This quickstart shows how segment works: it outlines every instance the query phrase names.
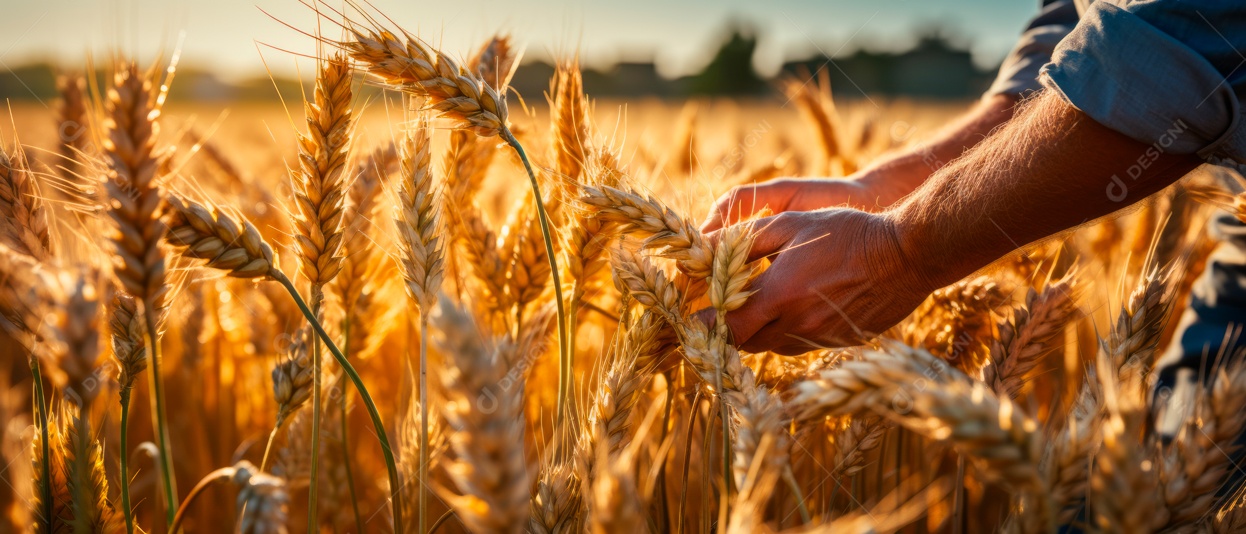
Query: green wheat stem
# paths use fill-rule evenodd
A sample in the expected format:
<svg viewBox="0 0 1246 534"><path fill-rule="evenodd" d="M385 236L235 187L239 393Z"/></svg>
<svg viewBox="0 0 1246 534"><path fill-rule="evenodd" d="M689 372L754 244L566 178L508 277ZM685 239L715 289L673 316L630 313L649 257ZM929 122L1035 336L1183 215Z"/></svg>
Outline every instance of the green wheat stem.
<svg viewBox="0 0 1246 534"><path fill-rule="evenodd" d="M348 423L347 396L350 390L348 386L339 379L337 383L342 391L340 400L341 432L340 436L342 453L342 459L345 470L357 532L364 532L362 519L359 507L353 474L353 470L351 466L347 427ZM349 359L351 327L351 320L348 313L343 322L343 344L346 348L345 354Z"/></svg>
<svg viewBox="0 0 1246 534"><path fill-rule="evenodd" d="M428 310L420 310L421 321L420 326L420 361L419 388L421 424L420 429L419 470L418 517L420 534L426 534L427 514L427 483L429 456L429 431L427 385L427 345L429 320L428 319Z"/></svg>
<svg viewBox="0 0 1246 534"><path fill-rule="evenodd" d="M313 390L312 407L313 411L312 426L311 461L309 479L308 534L314 534L318 532L317 509L319 452L321 439L320 426L322 414L322 390L321 344L319 339L312 339L313 357ZM312 307L311 312L319 322L323 296L322 289L318 284L313 284L311 290Z"/></svg>
<svg viewBox="0 0 1246 534"><path fill-rule="evenodd" d="M388 474L391 491L391 499L395 534L401 534L403 530L400 493L401 487L392 449L380 415L372 398L362 380L354 368L341 352L302 298L293 284L284 274L277 270L271 277L285 288L317 334L341 366L359 393L369 414L381 446Z"/></svg>
<svg viewBox="0 0 1246 534"><path fill-rule="evenodd" d="M561 427L568 408L567 404L570 397L572 374L572 356L569 351L568 343L569 341L567 317L564 307L560 276L551 233L551 227L545 207L541 190L530 162L521 144L507 128L501 128L500 135L514 150L520 158L529 177L537 208L538 216L551 273L551 278L555 296L554 300L557 310L557 318L559 349L559 386L557 398L556 425Z"/></svg>
<svg viewBox="0 0 1246 534"><path fill-rule="evenodd" d="M149 382L152 392L153 401L152 406L154 431L157 437L160 457L161 477L165 492L166 525L172 525L178 506L178 501L175 476L173 472L173 462L169 442L163 381L160 369L161 356L155 311L151 303L145 300L143 304L146 327L148 353L150 362Z"/></svg>
<svg viewBox="0 0 1246 534"><path fill-rule="evenodd" d="M128 425L132 385L122 386L119 394L121 407L120 424L120 480L122 504L127 534L134 534L134 522L130 499L129 483L130 479L128 467Z"/></svg>
<svg viewBox="0 0 1246 534"><path fill-rule="evenodd" d="M42 473L40 483L43 508L43 519L49 532L52 530L53 506L51 485L49 432L48 428L49 420L47 399L43 388L41 368L38 356L32 354L29 359L29 363L33 378L35 401L40 426L41 438L41 457L40 468Z"/></svg>

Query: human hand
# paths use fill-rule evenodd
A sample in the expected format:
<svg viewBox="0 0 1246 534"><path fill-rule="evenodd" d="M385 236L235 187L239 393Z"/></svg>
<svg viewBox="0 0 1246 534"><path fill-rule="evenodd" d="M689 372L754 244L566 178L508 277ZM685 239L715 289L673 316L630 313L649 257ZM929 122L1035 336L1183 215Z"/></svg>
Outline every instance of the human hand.
<svg viewBox="0 0 1246 534"><path fill-rule="evenodd" d="M803 212L792 211L746 223L755 225L756 237L749 257L750 261L773 255L772 265L752 282L753 293L742 307L726 315L726 321L737 346L752 352L769 350L782 354L794 355L822 347L859 344L896 324L918 306L934 287L920 276L921 268L903 256L893 223L884 215L842 208ZM715 320L714 310L699 311L698 316L709 325Z"/></svg>
<svg viewBox="0 0 1246 534"><path fill-rule="evenodd" d="M702 232L714 231L749 218L765 207L776 213L792 211L807 211L843 205L875 206L875 199L865 181L853 178L837 179L828 178L808 179L785 178L757 184L737 186L720 197L715 203L701 227Z"/></svg>

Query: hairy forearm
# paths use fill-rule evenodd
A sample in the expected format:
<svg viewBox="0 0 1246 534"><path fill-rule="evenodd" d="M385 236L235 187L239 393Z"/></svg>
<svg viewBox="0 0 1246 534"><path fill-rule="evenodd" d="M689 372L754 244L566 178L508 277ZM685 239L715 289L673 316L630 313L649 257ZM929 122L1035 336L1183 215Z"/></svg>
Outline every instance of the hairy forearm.
<svg viewBox="0 0 1246 534"><path fill-rule="evenodd" d="M995 128L1011 118L1017 100L1013 96L997 95L982 101L967 113L932 138L914 146L883 157L862 171L860 180L879 206L889 206L921 185L930 175L943 167L983 140ZM910 135L910 132L892 132L892 135Z"/></svg>
<svg viewBox="0 0 1246 534"><path fill-rule="evenodd" d="M1163 154L1158 140L1154 146L1139 142L1100 125L1053 94L1044 94L1025 104L1014 118L977 146L930 177L918 190L886 212L908 263L927 273L930 290L945 285L969 274L1016 248L1126 207L1167 186L1197 166L1200 160L1190 155Z"/></svg>

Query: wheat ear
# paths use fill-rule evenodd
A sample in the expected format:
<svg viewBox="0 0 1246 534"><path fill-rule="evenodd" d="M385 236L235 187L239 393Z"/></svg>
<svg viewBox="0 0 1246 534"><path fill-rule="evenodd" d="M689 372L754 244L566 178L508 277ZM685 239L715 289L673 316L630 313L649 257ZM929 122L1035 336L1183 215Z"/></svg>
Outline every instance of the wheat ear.
<svg viewBox="0 0 1246 534"><path fill-rule="evenodd" d="M322 318L323 287L332 281L342 267L343 218L347 188L345 171L352 133L352 75L349 63L342 56L332 56L320 62L315 83L313 100L304 104L308 132L299 135L299 164L295 181L295 208L294 213L295 239L298 246L301 272L309 280L311 308L317 318ZM312 340L313 383L312 387L313 435L320 435L322 372L320 358L320 341ZM320 440L314 440L312 446L309 499L309 516L316 518Z"/></svg>
<svg viewBox="0 0 1246 534"><path fill-rule="evenodd" d="M1065 278L1049 285L1040 293L1030 289L1027 295L1025 306L1014 311L1012 319L1000 324L998 337L992 342L990 356L991 364L983 369L983 380L999 395L1018 399L1044 354L1059 346L1064 340L1059 336L1064 332L1063 327L1079 317L1081 312L1076 305L1078 288L1071 274Z"/></svg>
<svg viewBox="0 0 1246 534"><path fill-rule="evenodd" d="M632 191L605 186L601 187L584 186L580 201L587 213L606 222L617 223L621 231L628 233L636 233L646 238L642 242L642 248L655 250L658 254L675 260L683 272L695 279L703 279L711 276L714 256L712 247L692 222L685 219L656 199Z"/></svg>
<svg viewBox="0 0 1246 534"><path fill-rule="evenodd" d="M1183 527L1198 521L1210 513L1235 457L1241 447L1235 442L1244 425L1240 415L1246 408L1246 364L1235 362L1217 370L1209 391L1203 394L1199 406L1201 425L1193 422L1160 454L1160 476L1170 517L1165 528Z"/></svg>
<svg viewBox="0 0 1246 534"><path fill-rule="evenodd" d="M197 497L214 484L222 482L230 482L238 488L236 505L239 515L237 522L239 532L243 534L285 534L287 530L288 505L289 499L285 481L263 472L245 459L232 466L215 470L204 477L191 491L181 505L170 531L177 532L186 512Z"/></svg>
<svg viewBox="0 0 1246 534"><path fill-rule="evenodd" d="M442 412L446 422L450 447L456 458L446 469L458 492L443 491L444 496L470 530L481 532L520 532L528 515L528 482L523 450L522 382L502 387L507 370L506 364L524 351L513 342L505 339L492 343L481 339L480 331L471 316L443 297L433 318L436 328L436 343L448 358L449 368L439 373L445 394Z"/></svg>
<svg viewBox="0 0 1246 534"><path fill-rule="evenodd" d="M91 153L90 126L84 76L76 72L59 75L57 79L57 88L61 98L57 111L56 123L58 138L58 151L64 162L58 169L66 183L82 188L86 186L82 175L86 169L82 159Z"/></svg>
<svg viewBox="0 0 1246 534"><path fill-rule="evenodd" d="M51 259L51 243L47 212L21 146L17 144L11 155L0 148L0 229L7 244L17 251L42 261Z"/></svg>
<svg viewBox="0 0 1246 534"><path fill-rule="evenodd" d="M328 348L363 400L381 446L388 473L397 530L401 531L401 505L398 501L401 487L392 449L376 406L358 374L324 329L317 316L303 299L289 278L274 265L260 274L259 269L249 269L245 271L253 277L260 277L280 283L295 303L318 337ZM209 227L205 230L197 230L194 239L184 236L183 241L197 242L202 239L210 239L227 232L223 230ZM219 218L208 218L198 217L199 222L210 222L214 225L220 222ZM272 250L261 239L259 247L251 247L255 250ZM191 248L189 244L179 244L174 247L181 249L184 254ZM252 264L256 257L236 263L243 266ZM182 200L171 205L188 207L192 204ZM174 212L170 219L177 221L179 212ZM224 262L217 265L234 265L234 263ZM203 214L207 209L196 210ZM313 352L313 359L320 356ZM241 247L240 250L246 251L248 247ZM223 241L218 246L224 248ZM253 238L240 239L246 241Z"/></svg>

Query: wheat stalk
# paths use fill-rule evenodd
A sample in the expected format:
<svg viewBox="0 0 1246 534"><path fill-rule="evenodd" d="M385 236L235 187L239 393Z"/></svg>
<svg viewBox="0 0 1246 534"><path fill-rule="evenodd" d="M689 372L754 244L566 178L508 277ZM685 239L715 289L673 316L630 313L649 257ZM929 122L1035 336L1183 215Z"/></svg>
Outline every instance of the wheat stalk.
<svg viewBox="0 0 1246 534"><path fill-rule="evenodd" d="M444 272L444 246L438 235L442 228L440 205L433 184L431 161L431 138L427 119L421 118L413 130L406 132L401 149L399 203L395 217L395 223L398 229L402 274L406 283L407 295L418 306L421 318L419 363L420 367L419 385L421 416L419 479L420 486L418 503L420 532L424 532L427 521L427 502L429 437L427 409L429 405L427 379L428 362L427 355L428 317L432 312Z"/></svg>
<svg viewBox="0 0 1246 534"><path fill-rule="evenodd" d="M142 304L151 370L149 377L153 399L153 423L160 455L160 470L165 499L166 522L172 522L178 497L166 417L158 326L159 318L166 306L165 299L167 291L165 257L161 244L168 229L161 217L164 205L164 196L159 184L160 172L168 157L156 152L162 92L154 92L148 75L141 74L135 64L129 64L118 69L114 76L114 86L108 93L104 125L106 132L102 150L109 167L104 187L110 200L108 214L114 223L112 231L114 273L124 290Z"/></svg>

